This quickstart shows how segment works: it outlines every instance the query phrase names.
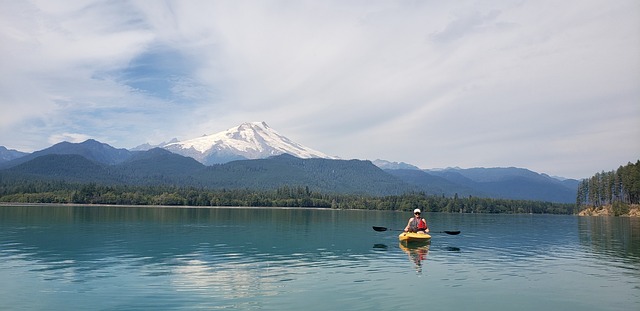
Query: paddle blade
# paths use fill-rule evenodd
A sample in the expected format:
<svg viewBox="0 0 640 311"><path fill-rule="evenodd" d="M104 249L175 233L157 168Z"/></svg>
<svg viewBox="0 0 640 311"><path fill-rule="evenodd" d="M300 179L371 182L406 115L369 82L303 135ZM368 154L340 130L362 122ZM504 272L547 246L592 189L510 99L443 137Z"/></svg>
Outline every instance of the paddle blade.
<svg viewBox="0 0 640 311"><path fill-rule="evenodd" d="M444 233L451 235L457 235L461 233L460 231L444 231Z"/></svg>
<svg viewBox="0 0 640 311"><path fill-rule="evenodd" d="M381 232L383 231L387 231L388 229L385 227L383 227L373 226L373 230Z"/></svg>

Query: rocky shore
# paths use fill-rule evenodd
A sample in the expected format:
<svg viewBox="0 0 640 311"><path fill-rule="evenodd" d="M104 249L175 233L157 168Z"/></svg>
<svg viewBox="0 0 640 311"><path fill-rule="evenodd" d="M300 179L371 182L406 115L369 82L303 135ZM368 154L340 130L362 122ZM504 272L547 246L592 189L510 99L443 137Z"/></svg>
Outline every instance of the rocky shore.
<svg viewBox="0 0 640 311"><path fill-rule="evenodd" d="M579 212L578 216L615 216L612 205L606 205L599 207L590 207L586 209ZM640 217L640 205L633 204L629 206L629 212L618 216L627 217Z"/></svg>

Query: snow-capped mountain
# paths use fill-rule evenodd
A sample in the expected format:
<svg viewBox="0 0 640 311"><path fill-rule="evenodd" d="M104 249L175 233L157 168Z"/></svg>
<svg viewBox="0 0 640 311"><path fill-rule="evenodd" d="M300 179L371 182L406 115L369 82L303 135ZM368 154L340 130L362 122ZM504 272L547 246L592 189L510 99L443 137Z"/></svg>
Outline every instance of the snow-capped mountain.
<svg viewBox="0 0 640 311"><path fill-rule="evenodd" d="M286 153L301 158L318 158L337 159L325 154L292 141L271 128L264 122L249 122L218 133L188 140L165 144L162 148L181 155L191 157L206 165L224 163L235 160L248 159L258 159Z"/></svg>

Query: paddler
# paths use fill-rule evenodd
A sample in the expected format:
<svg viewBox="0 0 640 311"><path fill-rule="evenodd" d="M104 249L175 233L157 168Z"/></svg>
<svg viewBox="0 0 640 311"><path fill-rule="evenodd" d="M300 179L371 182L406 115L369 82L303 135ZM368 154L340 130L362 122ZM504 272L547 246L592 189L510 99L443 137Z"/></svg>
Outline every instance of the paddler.
<svg viewBox="0 0 640 311"><path fill-rule="evenodd" d="M427 223L425 219L421 217L421 213L420 209L415 209L414 212L414 217L410 218L407 225L404 229L405 232L415 232L424 234L429 232L429 229Z"/></svg>

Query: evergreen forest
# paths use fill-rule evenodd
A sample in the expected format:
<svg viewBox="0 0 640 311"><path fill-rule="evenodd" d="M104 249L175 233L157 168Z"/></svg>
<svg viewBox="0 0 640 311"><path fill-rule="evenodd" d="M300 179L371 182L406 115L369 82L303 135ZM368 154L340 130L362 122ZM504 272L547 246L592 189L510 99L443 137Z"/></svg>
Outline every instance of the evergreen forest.
<svg viewBox="0 0 640 311"><path fill-rule="evenodd" d="M590 178L585 179L580 182L577 192L576 205L579 210L586 209L592 207L612 206L615 215L621 215L627 213L630 205L636 204L640 204L640 159L635 164L630 162L625 166L621 166L615 171L597 173Z"/></svg>
<svg viewBox="0 0 640 311"><path fill-rule="evenodd" d="M0 180L0 202L74 204L150 205L177 206L236 206L259 207L295 207L409 211L415 208L419 208L426 212L493 213L575 214L575 204L569 204L534 201L469 197L430 195L420 192L415 192L398 195L376 196L357 194L326 194L311 191L309 187L295 186L285 186L272 190L227 189L218 190L190 187L158 186L104 185L93 183L74 183L62 181L37 181L29 180L8 182Z"/></svg>

